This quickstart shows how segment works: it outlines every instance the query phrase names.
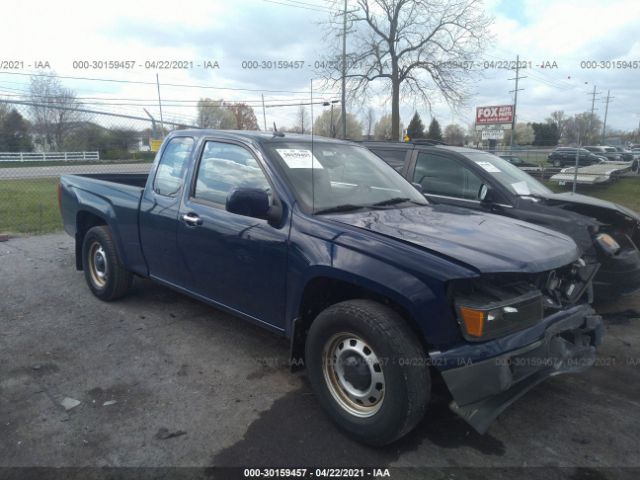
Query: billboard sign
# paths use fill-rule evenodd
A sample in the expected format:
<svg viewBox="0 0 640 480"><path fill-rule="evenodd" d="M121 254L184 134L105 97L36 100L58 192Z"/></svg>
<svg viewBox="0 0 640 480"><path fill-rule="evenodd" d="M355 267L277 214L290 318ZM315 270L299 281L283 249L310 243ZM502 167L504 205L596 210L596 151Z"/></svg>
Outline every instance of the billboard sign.
<svg viewBox="0 0 640 480"><path fill-rule="evenodd" d="M476 108L476 125L486 125L507 124L511 124L513 120L513 105L500 105L498 106L485 106Z"/></svg>
<svg viewBox="0 0 640 480"><path fill-rule="evenodd" d="M481 131L481 136L482 140L502 140L504 137L504 130L500 129L486 129Z"/></svg>

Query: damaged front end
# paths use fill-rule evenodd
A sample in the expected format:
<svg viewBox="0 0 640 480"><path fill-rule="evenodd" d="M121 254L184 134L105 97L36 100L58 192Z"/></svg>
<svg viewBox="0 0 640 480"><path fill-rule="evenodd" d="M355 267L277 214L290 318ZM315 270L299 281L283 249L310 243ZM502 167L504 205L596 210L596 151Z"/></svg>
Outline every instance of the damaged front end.
<svg viewBox="0 0 640 480"><path fill-rule="evenodd" d="M586 260L600 263L601 267L593 282L596 301L608 301L620 296L625 296L640 291L640 217L637 213L619 205L583 195L566 193L556 194L545 200L544 204L556 210L563 210L567 214L577 214L584 217L579 221L572 221L561 226L561 221L551 227L570 235L580 247ZM588 245L578 232L588 219L592 222L583 233L588 233L593 245Z"/></svg>
<svg viewBox="0 0 640 480"><path fill-rule="evenodd" d="M601 225L599 232L595 237L595 242L599 253L601 268L593 282L597 300L604 301L618 297L632 294L640 290L640 222L633 218L628 217L611 224Z"/></svg>
<svg viewBox="0 0 640 480"><path fill-rule="evenodd" d="M599 267L579 260L562 268L536 274L502 274L486 275L475 279L457 281L450 283L449 294L465 343L447 350L430 352L431 361L439 370L453 397L450 408L481 433L485 432L496 417L513 402L544 379L558 374L584 370L595 362L596 348L601 342L603 331L602 320L584 300L589 296L592 281Z"/></svg>

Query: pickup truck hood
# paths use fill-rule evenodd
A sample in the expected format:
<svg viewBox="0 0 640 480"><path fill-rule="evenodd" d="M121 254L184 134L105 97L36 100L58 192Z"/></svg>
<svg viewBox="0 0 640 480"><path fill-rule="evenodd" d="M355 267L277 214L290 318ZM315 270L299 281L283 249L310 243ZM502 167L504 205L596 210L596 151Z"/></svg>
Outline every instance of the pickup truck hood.
<svg viewBox="0 0 640 480"><path fill-rule="evenodd" d="M621 205L608 201L589 196L567 192L562 193L554 193L543 195L544 199L550 202L555 203L575 204L580 206L593 207L593 217L598 219L597 211L600 209L617 212L634 219L640 221L640 215L632 210Z"/></svg>
<svg viewBox="0 0 640 480"><path fill-rule="evenodd" d="M575 261L579 255L576 244L569 237L542 227L506 217L445 205L429 205L421 207L399 208L327 215L330 219L417 246L432 253L471 267L482 273L503 272L535 273L560 267Z"/></svg>

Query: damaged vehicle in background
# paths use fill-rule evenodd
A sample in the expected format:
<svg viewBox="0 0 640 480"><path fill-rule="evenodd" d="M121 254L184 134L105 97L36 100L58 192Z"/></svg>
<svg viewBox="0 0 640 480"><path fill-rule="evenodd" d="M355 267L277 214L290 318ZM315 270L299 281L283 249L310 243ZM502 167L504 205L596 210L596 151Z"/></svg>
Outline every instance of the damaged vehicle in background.
<svg viewBox="0 0 640 480"><path fill-rule="evenodd" d="M607 300L640 291L640 217L638 213L615 203L580 194L553 192L537 180L508 162L490 153L473 149L428 143L405 143L363 142L369 149L395 166L410 181L418 184L427 198L432 202L460 206L520 219L561 232L573 238L587 262L602 264L593 283L596 300ZM398 158L402 152L404 157L400 165Z"/></svg>
<svg viewBox="0 0 640 480"><path fill-rule="evenodd" d="M431 205L414 187L378 157L359 145L323 138L278 133L201 130L176 130L166 138L148 175L62 175L58 194L65 229L76 240L76 269L83 270L90 291L101 300L115 300L126 293L134 275L146 277L289 338L292 365L305 365L315 396L338 426L363 442L382 446L410 432L424 416L430 399L432 374L442 378L452 396L451 409L483 433L499 413L534 386L553 375L584 370L594 363L603 332L602 318L589 306L586 296L597 267L584 262L574 241L563 234L521 221L448 205ZM238 358L251 353L238 351Z"/></svg>

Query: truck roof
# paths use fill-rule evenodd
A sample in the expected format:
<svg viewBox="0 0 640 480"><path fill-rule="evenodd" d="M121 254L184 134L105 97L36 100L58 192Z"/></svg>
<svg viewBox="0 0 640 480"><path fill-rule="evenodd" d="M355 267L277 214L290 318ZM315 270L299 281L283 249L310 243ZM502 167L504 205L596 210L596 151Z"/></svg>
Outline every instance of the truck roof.
<svg viewBox="0 0 640 480"><path fill-rule="evenodd" d="M311 141L318 142L345 143L356 144L353 142L332 138L315 135L280 132L274 136L274 132L239 130L194 129L172 131L172 135L183 134L188 134L197 137L212 135L222 138L233 139L249 139L260 143L271 142L288 142L292 141L311 142Z"/></svg>

